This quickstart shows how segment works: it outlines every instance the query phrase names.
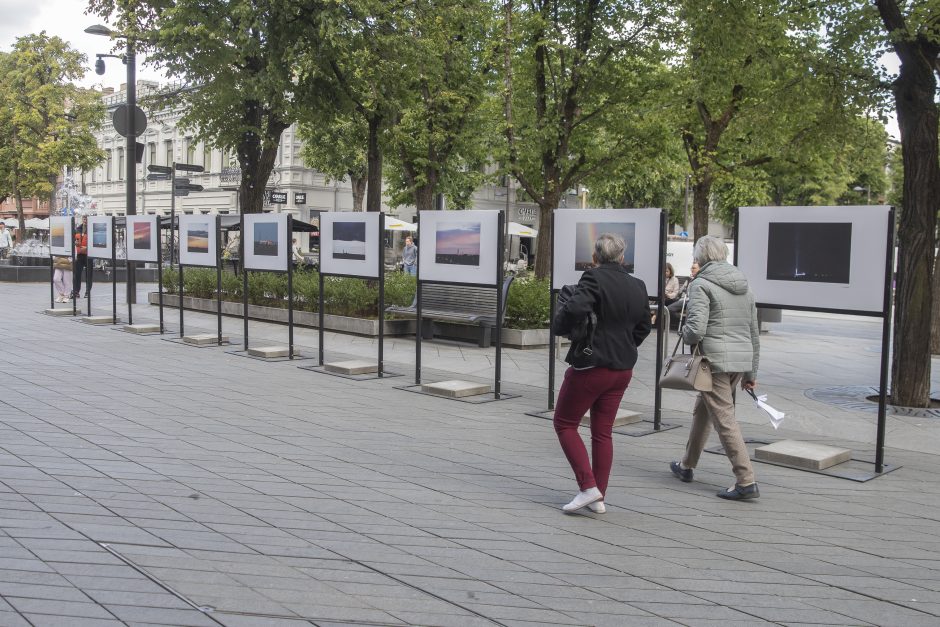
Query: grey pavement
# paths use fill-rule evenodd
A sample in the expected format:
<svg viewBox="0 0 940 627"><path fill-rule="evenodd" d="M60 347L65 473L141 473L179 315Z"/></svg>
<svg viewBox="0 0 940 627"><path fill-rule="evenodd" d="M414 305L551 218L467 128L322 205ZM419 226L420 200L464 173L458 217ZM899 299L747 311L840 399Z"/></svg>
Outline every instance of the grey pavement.
<svg viewBox="0 0 940 627"><path fill-rule="evenodd" d="M710 625L939 625L940 615L940 486L934 477L940 418L890 415L886 461L902 468L863 484L761 463L755 467L763 498L740 504L717 499L713 494L733 481L724 455L705 455L692 484L679 483L667 469L686 441L692 394L666 391L663 417L678 428L643 437L615 435L615 458L605 515L564 516L559 509L577 490L550 423L527 413L546 408L547 351L504 351L504 389L518 397L485 404L463 403L399 390L413 380L414 342L407 337L386 343L387 368L406 376L360 382L297 368L313 361L267 363L230 353L238 348L199 348L39 314L48 304L48 286L0 284L0 374L0 625ZM792 438L850 447L860 461L873 459L875 415L863 402L824 403L847 389L878 386L880 320L787 313L763 338L761 389L788 416L778 432L750 402L738 406L746 437L765 440ZM494 350L439 341L423 343L424 378L492 379ZM624 404L651 416L654 346L647 344ZM328 333L325 347L328 359L375 355L375 340ZM286 328L252 321L251 344L285 343ZM186 312L187 330L214 331L215 317ZM306 355L316 354L316 330L298 330L296 340ZM110 286L96 286L96 311L109 313ZM156 319L156 308L138 304L134 322ZM241 320L225 319L225 333L240 340ZM940 363L934 359L934 389L940 389ZM176 312L168 309L167 322L175 329Z"/></svg>

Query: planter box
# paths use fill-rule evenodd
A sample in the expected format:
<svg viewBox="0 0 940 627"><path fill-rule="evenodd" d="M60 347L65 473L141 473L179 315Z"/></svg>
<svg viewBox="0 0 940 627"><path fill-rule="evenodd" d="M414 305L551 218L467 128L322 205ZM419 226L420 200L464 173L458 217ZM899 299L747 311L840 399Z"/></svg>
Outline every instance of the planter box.
<svg viewBox="0 0 940 627"><path fill-rule="evenodd" d="M324 315L324 329L339 332L365 336L378 336L378 320L331 315ZM287 324L288 318L288 310L283 308L249 305L248 312L249 319ZM413 335L415 331L415 324L413 320L385 320L384 331L387 336ZM196 298L184 296L184 309L216 314L216 300ZM294 326L318 328L319 315L314 312L294 310ZM242 302L222 301L222 315L243 318ZM163 294L164 306L174 308L178 306L179 298L178 294ZM159 305L159 294L152 291L147 297L151 305Z"/></svg>
<svg viewBox="0 0 940 627"><path fill-rule="evenodd" d="M543 349L549 346L549 329L513 329L503 328L502 333L502 343L504 347L519 349ZM331 315L324 315L324 328L328 330L365 336L378 336L378 320ZM476 341L477 328L467 325L435 322L435 330L438 337ZM288 310L283 308L249 305L249 319L287 324ZM385 335L390 336L415 335L416 323L414 319L401 320L387 319L385 323ZM216 314L216 299L200 299L184 296L185 309ZM316 328L319 320L318 315L314 312L294 310L294 324L298 326ZM222 313L227 316L242 317L242 302L222 301ZM164 306L174 308L178 306L178 295L164 293ZM153 291L148 297L150 305L159 304L159 295ZM561 337L561 344L566 345L569 341Z"/></svg>

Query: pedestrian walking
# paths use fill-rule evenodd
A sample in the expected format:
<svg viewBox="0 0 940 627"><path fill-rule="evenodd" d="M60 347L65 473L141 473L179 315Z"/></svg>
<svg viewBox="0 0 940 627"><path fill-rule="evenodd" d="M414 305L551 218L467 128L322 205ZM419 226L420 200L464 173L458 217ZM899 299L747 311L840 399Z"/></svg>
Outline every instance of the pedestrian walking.
<svg viewBox="0 0 940 627"><path fill-rule="evenodd" d="M87 226L87 216L83 216L80 224L74 236L74 244L75 256L72 297L79 298L81 294L82 276L84 271L87 275L85 298L90 297L90 293L93 285L93 258L89 258L87 254L88 247Z"/></svg>
<svg viewBox="0 0 940 627"><path fill-rule="evenodd" d="M415 276L417 273L417 267L418 249L410 235L405 238L405 244L402 251L402 261L404 272L409 275Z"/></svg>
<svg viewBox="0 0 940 627"><path fill-rule="evenodd" d="M574 472L580 492L561 509L568 514L587 507L597 514L607 511L604 503L613 457L612 427L622 398L631 379L638 354L637 348L651 332L651 321L646 285L622 267L625 247L624 240L616 234L604 233L596 241L593 255L594 267L584 272L573 294L563 305L555 318L554 331L560 335L568 335L593 313L596 318L592 341L572 343L566 358L568 364L554 414L554 426L561 446ZM578 432L582 417L590 410L591 459Z"/></svg>
<svg viewBox="0 0 940 627"><path fill-rule="evenodd" d="M686 321L679 331L684 342L690 345L698 344L701 352L708 358L712 373L713 389L709 392L699 392L694 404L691 430L682 460L671 462L670 467L673 474L683 482L690 482L709 435L709 426L714 427L734 472L735 485L716 494L721 498L735 500L758 498L760 494L743 437L735 416L735 388L740 385L742 389L754 390L759 362L759 333L755 300L748 287L747 277L738 269L726 261L730 251L723 241L710 236L702 236L694 247L694 260L700 267L689 287Z"/></svg>
<svg viewBox="0 0 940 627"><path fill-rule="evenodd" d="M74 291L69 287L72 286L73 276L72 263L70 257L56 256L53 265L54 272L53 277L53 284L57 295L54 302L67 303Z"/></svg>
<svg viewBox="0 0 940 627"><path fill-rule="evenodd" d="M0 259L6 259L13 245L13 240L10 231L6 229L6 225L2 222L0 222Z"/></svg>

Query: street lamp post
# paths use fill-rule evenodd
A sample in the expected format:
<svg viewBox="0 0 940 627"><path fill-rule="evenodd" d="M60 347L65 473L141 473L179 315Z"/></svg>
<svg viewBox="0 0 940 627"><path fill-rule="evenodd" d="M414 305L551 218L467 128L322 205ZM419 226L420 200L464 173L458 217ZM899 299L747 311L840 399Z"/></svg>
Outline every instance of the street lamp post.
<svg viewBox="0 0 940 627"><path fill-rule="evenodd" d="M126 125L127 129L125 151L126 215L131 216L136 215L136 145L135 116L137 107L136 90L136 65L134 40L130 37L123 36L126 40L126 49L124 60L126 67L126 88L127 92L126 111ZM126 259L127 276L126 283L128 304L136 304L136 263ZM114 38L122 37L120 34L101 24L91 26L85 29L86 33ZM99 55L96 64L96 71L99 75L104 73L104 63L101 57L107 55Z"/></svg>
<svg viewBox="0 0 940 627"><path fill-rule="evenodd" d="M870 185L863 186L857 186L853 187L853 191L860 192L866 192L867 198L866 204L871 205L871 190Z"/></svg>

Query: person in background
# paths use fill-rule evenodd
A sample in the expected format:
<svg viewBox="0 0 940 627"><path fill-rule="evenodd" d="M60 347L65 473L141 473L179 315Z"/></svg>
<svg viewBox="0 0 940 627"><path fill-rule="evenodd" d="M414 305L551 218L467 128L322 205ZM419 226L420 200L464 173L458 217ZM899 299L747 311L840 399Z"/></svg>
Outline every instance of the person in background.
<svg viewBox="0 0 940 627"><path fill-rule="evenodd" d="M87 275L85 297L89 298L93 283L93 259L90 259L87 254L88 247L87 228L87 216L82 216L81 223L77 229L74 238L74 244L75 256L73 282L73 290L72 297L77 298L81 296L82 275L84 271Z"/></svg>
<svg viewBox="0 0 940 627"><path fill-rule="evenodd" d="M605 499L613 455L612 427L623 395L631 379L638 354L637 348L650 333L651 323L647 291L644 282L631 275L622 265L625 247L624 241L618 234L605 233L596 239L593 256L594 266L583 273L575 292L564 304L555 319L554 332L565 336L593 312L598 320L589 352L573 344L565 359L570 365L565 374L554 415L554 426L562 448L573 470L580 490L573 500L561 508L566 513L573 513L585 507L598 514L606 512ZM582 418L589 410L592 448L591 460L578 431Z"/></svg>
<svg viewBox="0 0 940 627"><path fill-rule="evenodd" d="M6 229L6 225L2 222L0 222L0 259L6 259L13 245L12 235L9 230Z"/></svg>
<svg viewBox="0 0 940 627"><path fill-rule="evenodd" d="M712 372L713 390L699 393L695 401L689 437L683 457L670 463L671 473L684 482L692 482L694 469L705 446L711 426L717 431L725 453L731 462L735 478L734 486L716 493L718 497L731 500L755 499L760 496L746 445L735 416L735 390L737 386L747 390L755 389L760 349L756 304L745 274L727 261L728 248L724 242L711 236L704 236L695 243L694 257L700 268L689 289L686 323L679 329L683 340L688 345L698 345L702 354L708 357Z"/></svg>
<svg viewBox="0 0 940 627"><path fill-rule="evenodd" d="M678 329L683 315L683 308L686 304L686 300L690 284L695 278L699 270L699 264L693 260L690 269L690 278L680 288L676 300L672 303L668 305L670 327L674 330Z"/></svg>
<svg viewBox="0 0 940 627"><path fill-rule="evenodd" d="M417 274L417 263L418 249L411 236L406 236L405 240L405 244L402 251L402 260L404 271L406 274L414 276Z"/></svg>
<svg viewBox="0 0 940 627"><path fill-rule="evenodd" d="M665 298L664 302L667 306L678 300L680 291L680 284L677 277L675 277L674 269L670 262L665 264L665 285L664 292Z"/></svg>
<svg viewBox="0 0 940 627"><path fill-rule="evenodd" d="M54 302L64 303L68 302L73 292L69 286L72 285L73 277L72 263L70 257L56 256L53 263L54 273L53 278L53 282L57 295Z"/></svg>
<svg viewBox="0 0 940 627"><path fill-rule="evenodd" d="M297 238L292 238L292 251L291 255L293 264L297 267L301 267L305 263L305 259L301 251L300 243L299 245Z"/></svg>

